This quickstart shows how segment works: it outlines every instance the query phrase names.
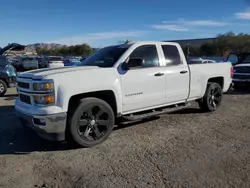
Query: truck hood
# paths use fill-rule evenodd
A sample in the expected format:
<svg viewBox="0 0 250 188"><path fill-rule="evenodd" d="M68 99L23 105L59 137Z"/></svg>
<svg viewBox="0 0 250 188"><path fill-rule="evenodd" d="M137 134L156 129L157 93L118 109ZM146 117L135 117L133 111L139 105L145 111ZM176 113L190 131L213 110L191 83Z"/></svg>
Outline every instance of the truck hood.
<svg viewBox="0 0 250 188"><path fill-rule="evenodd" d="M42 79L47 76L58 74L62 74L70 72L75 72L87 70L94 69L99 69L99 67L95 66L79 66L75 67L75 66L73 67L68 67L50 68L40 69L28 71L24 72L19 74L18 77L22 78L37 79Z"/></svg>
<svg viewBox="0 0 250 188"><path fill-rule="evenodd" d="M24 50L26 46L24 45L23 45L16 43L11 43L9 44L3 48L0 48L0 55L4 55L5 53L6 52L11 50L20 51Z"/></svg>

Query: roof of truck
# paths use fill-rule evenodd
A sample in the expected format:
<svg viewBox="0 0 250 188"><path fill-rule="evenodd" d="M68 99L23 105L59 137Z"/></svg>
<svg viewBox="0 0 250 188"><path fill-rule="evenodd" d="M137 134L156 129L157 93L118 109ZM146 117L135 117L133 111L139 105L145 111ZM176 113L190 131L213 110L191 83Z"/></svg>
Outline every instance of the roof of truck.
<svg viewBox="0 0 250 188"><path fill-rule="evenodd" d="M125 44L112 45L109 47L113 47L111 46L115 47L116 46L122 48L122 47L126 48L135 44L143 45L152 44L163 44L174 45L178 45L178 43L174 42L169 42L153 41L138 41L134 42L130 42Z"/></svg>

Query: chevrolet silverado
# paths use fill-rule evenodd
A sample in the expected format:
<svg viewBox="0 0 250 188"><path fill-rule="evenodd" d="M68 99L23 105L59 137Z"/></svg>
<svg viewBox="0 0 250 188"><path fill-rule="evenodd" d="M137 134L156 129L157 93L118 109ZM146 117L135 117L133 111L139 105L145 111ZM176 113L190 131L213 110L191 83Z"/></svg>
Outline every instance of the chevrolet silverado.
<svg viewBox="0 0 250 188"><path fill-rule="evenodd" d="M69 140L73 141L83 147L92 147L105 141L110 135L117 120L120 121L135 121L162 114L184 109L188 107L191 101L196 101L202 110L210 112L215 111L221 104L223 93L229 89L232 81L232 66L228 63L222 63L200 64L188 65L184 54L179 44L171 42L136 42L105 47L97 51L82 62L80 66L73 67L51 68L29 71L19 74L17 80L17 89L19 96L15 102L16 113L24 126L34 129L37 134L46 139L58 141Z"/></svg>

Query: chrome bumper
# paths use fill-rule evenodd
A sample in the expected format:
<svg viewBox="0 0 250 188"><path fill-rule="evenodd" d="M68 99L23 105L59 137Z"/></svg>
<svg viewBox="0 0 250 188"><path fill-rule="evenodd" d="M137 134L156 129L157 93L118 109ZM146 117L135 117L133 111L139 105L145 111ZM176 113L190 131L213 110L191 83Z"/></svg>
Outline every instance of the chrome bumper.
<svg viewBox="0 0 250 188"><path fill-rule="evenodd" d="M61 141L65 140L66 121L67 115L66 113L62 113L50 115L34 115L23 112L16 109L16 114L19 118L21 122L24 127L28 127L32 129L41 137L48 140L57 141Z"/></svg>

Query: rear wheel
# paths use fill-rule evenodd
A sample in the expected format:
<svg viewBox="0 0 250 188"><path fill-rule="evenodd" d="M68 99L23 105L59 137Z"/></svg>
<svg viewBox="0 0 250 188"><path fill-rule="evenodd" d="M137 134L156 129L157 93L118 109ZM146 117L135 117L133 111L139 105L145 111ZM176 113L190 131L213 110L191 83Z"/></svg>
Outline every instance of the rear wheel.
<svg viewBox="0 0 250 188"><path fill-rule="evenodd" d="M7 90L7 86L5 82L4 81L0 79L0 97L4 95L5 94Z"/></svg>
<svg viewBox="0 0 250 188"><path fill-rule="evenodd" d="M221 104L222 98L222 89L220 85L216 83L208 83L207 88L205 94L202 99L198 101L199 105L201 109L207 112L211 112L216 110Z"/></svg>
<svg viewBox="0 0 250 188"><path fill-rule="evenodd" d="M109 104L102 100L95 98L86 98L81 100L78 106L74 112L69 122L68 129L70 138L79 145L83 147L90 147L94 146L103 142L108 138L112 131L114 126L115 118L113 111Z"/></svg>

